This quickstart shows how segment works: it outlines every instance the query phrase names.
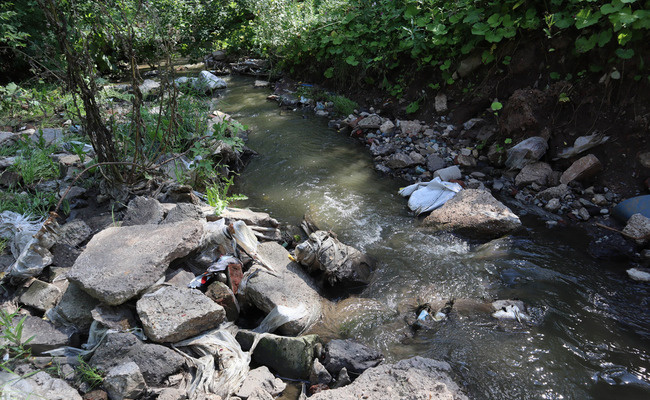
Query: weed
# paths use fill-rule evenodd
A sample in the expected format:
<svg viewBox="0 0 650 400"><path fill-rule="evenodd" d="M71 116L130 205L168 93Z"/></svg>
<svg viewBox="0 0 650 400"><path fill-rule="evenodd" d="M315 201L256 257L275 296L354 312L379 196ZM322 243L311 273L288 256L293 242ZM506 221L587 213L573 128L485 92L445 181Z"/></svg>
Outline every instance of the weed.
<svg viewBox="0 0 650 400"><path fill-rule="evenodd" d="M0 255L4 254L7 248L8 239L4 238L0 238Z"/></svg>
<svg viewBox="0 0 650 400"><path fill-rule="evenodd" d="M247 200L246 196L240 194L228 195L228 190L233 183L234 177L232 176L229 178L223 178L220 183L211 185L206 188L206 195L208 203L210 206L215 208L215 214L219 216L232 201L241 200Z"/></svg>
<svg viewBox="0 0 650 400"><path fill-rule="evenodd" d="M34 336L31 337L26 340L22 340L23 327L27 316L23 316L18 322L14 324L15 319L19 314L19 309L12 313L2 309L0 311L0 328L2 328L2 333L0 336L4 343L0 348L3 354L0 363L0 368L11 373L13 367L17 361L24 359L30 356L32 350L24 346L30 343Z"/></svg>
<svg viewBox="0 0 650 400"><path fill-rule="evenodd" d="M36 191L32 193L25 191L21 192L15 191L0 191L0 212L8 210L23 214L38 216L44 216L56 205L57 201L56 194Z"/></svg>
<svg viewBox="0 0 650 400"><path fill-rule="evenodd" d="M76 371L78 381L87 383L90 387L92 389L98 386L103 382L104 378L103 375L105 374L100 370L91 366L80 356L78 356L79 365L77 366Z"/></svg>

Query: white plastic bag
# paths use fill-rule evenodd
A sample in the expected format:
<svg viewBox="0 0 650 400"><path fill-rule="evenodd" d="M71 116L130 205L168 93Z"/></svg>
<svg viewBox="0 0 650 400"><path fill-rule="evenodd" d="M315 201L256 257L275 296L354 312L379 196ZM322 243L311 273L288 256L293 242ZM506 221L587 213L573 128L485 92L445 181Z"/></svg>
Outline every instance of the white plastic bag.
<svg viewBox="0 0 650 400"><path fill-rule="evenodd" d="M265 317L258 327L253 330L253 332L260 333L271 333L281 326L289 322L298 320L308 315L308 311L302 303L299 306L294 308L281 305L279 305L272 309L270 313Z"/></svg>
<svg viewBox="0 0 650 400"><path fill-rule="evenodd" d="M462 190L462 187L457 183L448 182L442 181L438 176L428 183L417 183L400 190L399 194L403 196L410 196L408 203L409 208L419 214L434 210L440 207Z"/></svg>

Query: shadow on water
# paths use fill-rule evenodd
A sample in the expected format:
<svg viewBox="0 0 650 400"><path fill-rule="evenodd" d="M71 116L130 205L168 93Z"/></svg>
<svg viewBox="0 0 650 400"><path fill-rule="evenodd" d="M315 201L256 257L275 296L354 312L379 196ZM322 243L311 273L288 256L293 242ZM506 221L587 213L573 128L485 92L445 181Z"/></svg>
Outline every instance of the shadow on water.
<svg viewBox="0 0 650 400"><path fill-rule="evenodd" d="M576 232L548 230L539 226L529 226L496 252L475 252L476 244L451 235L425 232L417 228L417 219L408 213L405 200L397 195L400 182L376 173L369 155L357 142L328 128L326 121L309 113L281 110L275 103L266 101L267 90L253 88L249 78L229 77L229 86L220 102L221 109L250 127L249 147L260 153L240 176L237 190L248 195L249 200L238 204L271 213L276 219L297 225L308 212L321 228L335 230L341 240L367 252L380 261L372 282L360 295L342 301L327 311L315 331L325 337L349 337L381 349L390 361L418 355L449 361L471 397L495 399L645 399L650 398L650 314L648 310L648 285L628 280L625 274L625 265L597 262L585 255L583 243L576 241ZM432 330L413 333L404 320L420 301L451 299L468 299L466 304L478 304L495 299L519 298L531 307L539 323L529 326L500 325L477 307L459 310Z"/></svg>

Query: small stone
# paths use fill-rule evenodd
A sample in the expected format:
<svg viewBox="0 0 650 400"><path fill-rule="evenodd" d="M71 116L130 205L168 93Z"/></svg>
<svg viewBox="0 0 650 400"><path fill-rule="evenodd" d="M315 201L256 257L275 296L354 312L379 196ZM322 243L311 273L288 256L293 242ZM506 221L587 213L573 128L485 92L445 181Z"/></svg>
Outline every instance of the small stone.
<svg viewBox="0 0 650 400"><path fill-rule="evenodd" d="M560 179L560 183L567 184L570 182L584 180L590 178L602 170L602 165L596 156L592 154L586 156L581 158L573 163L562 175Z"/></svg>
<svg viewBox="0 0 650 400"><path fill-rule="evenodd" d="M332 381L332 377L325 367L321 364L318 358L315 358L312 367L310 375L310 383L313 385L321 384L328 385Z"/></svg>
<svg viewBox="0 0 650 400"><path fill-rule="evenodd" d="M578 215L582 220L586 221L590 219L590 214L586 208L585 207L581 207L578 211Z"/></svg>
<svg viewBox="0 0 650 400"><path fill-rule="evenodd" d="M650 219L641 214L638 213L631 216L627 222L626 226L623 230L623 233L635 238L636 242L640 245L644 244L650 240Z"/></svg>
<svg viewBox="0 0 650 400"><path fill-rule="evenodd" d="M332 389L343 387L348 385L352 382L348 374L347 369L347 368L343 367L339 372L336 382L332 385Z"/></svg>
<svg viewBox="0 0 650 400"><path fill-rule="evenodd" d="M389 168L396 169L406 168L415 165L414 161L407 155L403 153L396 153L388 157L386 164Z"/></svg>
<svg viewBox="0 0 650 400"><path fill-rule="evenodd" d="M63 294L59 288L51 284L36 279L25 292L19 298L20 302L28 306L33 307L41 311L45 311L55 306L56 304L61 298Z"/></svg>
<svg viewBox="0 0 650 400"><path fill-rule="evenodd" d="M239 305L231 289L224 283L216 281L210 284L207 289L205 295L224 308L226 315L226 319L229 321L235 321L239 315Z"/></svg>
<svg viewBox="0 0 650 400"><path fill-rule="evenodd" d="M650 271L646 268L631 268L626 271L630 277L631 278L638 281L646 282L650 282Z"/></svg>
<svg viewBox="0 0 650 400"><path fill-rule="evenodd" d="M287 385L280 379L275 377L266 366L263 366L252 370L247 374L246 378L237 392L236 395L242 398L249 398L256 389L261 389L273 396L277 396L285 390Z"/></svg>
<svg viewBox="0 0 650 400"><path fill-rule="evenodd" d="M381 133L388 134L393 133L394 131L395 126L393 122L389 120L386 120L382 125L381 123L380 129L379 127Z"/></svg>
<svg viewBox="0 0 650 400"><path fill-rule="evenodd" d="M432 172L434 172L441 169L445 167L445 163L444 160L437 155L433 154L429 154L431 155L428 155L426 161L427 169Z"/></svg>
<svg viewBox="0 0 650 400"><path fill-rule="evenodd" d="M435 177L440 177L441 180L446 181L457 180L462 179L462 174L458 166L451 166L446 168L440 169L435 171L433 175L435 179Z"/></svg>
<svg viewBox="0 0 650 400"><path fill-rule="evenodd" d="M444 94L441 93L435 96L434 107L437 113L444 113L448 111L447 98L448 97Z"/></svg>
<svg viewBox="0 0 650 400"><path fill-rule="evenodd" d="M605 196L601 194L595 194L592 199L592 202L596 205L600 206L604 206L608 205L608 202Z"/></svg>
<svg viewBox="0 0 650 400"><path fill-rule="evenodd" d="M552 198L554 199L549 200L545 207L545 209L551 212L555 212L559 210L561 206L560 200L556 198Z"/></svg>
<svg viewBox="0 0 650 400"><path fill-rule="evenodd" d="M103 384L108 393L110 400L136 399L146 390L146 384L143 376L137 364L131 361L117 366L110 369L104 379Z"/></svg>

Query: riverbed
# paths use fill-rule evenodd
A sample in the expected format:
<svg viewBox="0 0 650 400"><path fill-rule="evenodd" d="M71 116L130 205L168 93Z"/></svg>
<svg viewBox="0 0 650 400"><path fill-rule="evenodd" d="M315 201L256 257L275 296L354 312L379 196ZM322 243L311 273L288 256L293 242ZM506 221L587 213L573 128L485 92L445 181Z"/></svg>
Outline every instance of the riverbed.
<svg viewBox="0 0 650 400"><path fill-rule="evenodd" d="M625 273L626 263L596 261L587 255L584 235L577 228L548 228L540 221L524 218L525 229L486 250L477 251L479 244L449 234L424 231L396 191L406 184L374 171L371 155L357 141L326 126L328 121L307 110L284 110L266 99L270 91L254 87L252 78L227 77L228 86L219 100L219 107L250 128L248 146L259 153L239 176L236 190L250 198L236 205L267 212L283 223L298 225L306 213L323 229L335 231L341 241L365 251L379 261L370 285L328 310L313 331L326 338L351 338L381 350L389 362L418 355L450 362L459 382L473 399L650 399L650 285L630 280ZM516 298L530 306L533 324L501 324L473 305L454 313L431 329L414 332L406 321L420 302L453 300L470 304Z"/></svg>

